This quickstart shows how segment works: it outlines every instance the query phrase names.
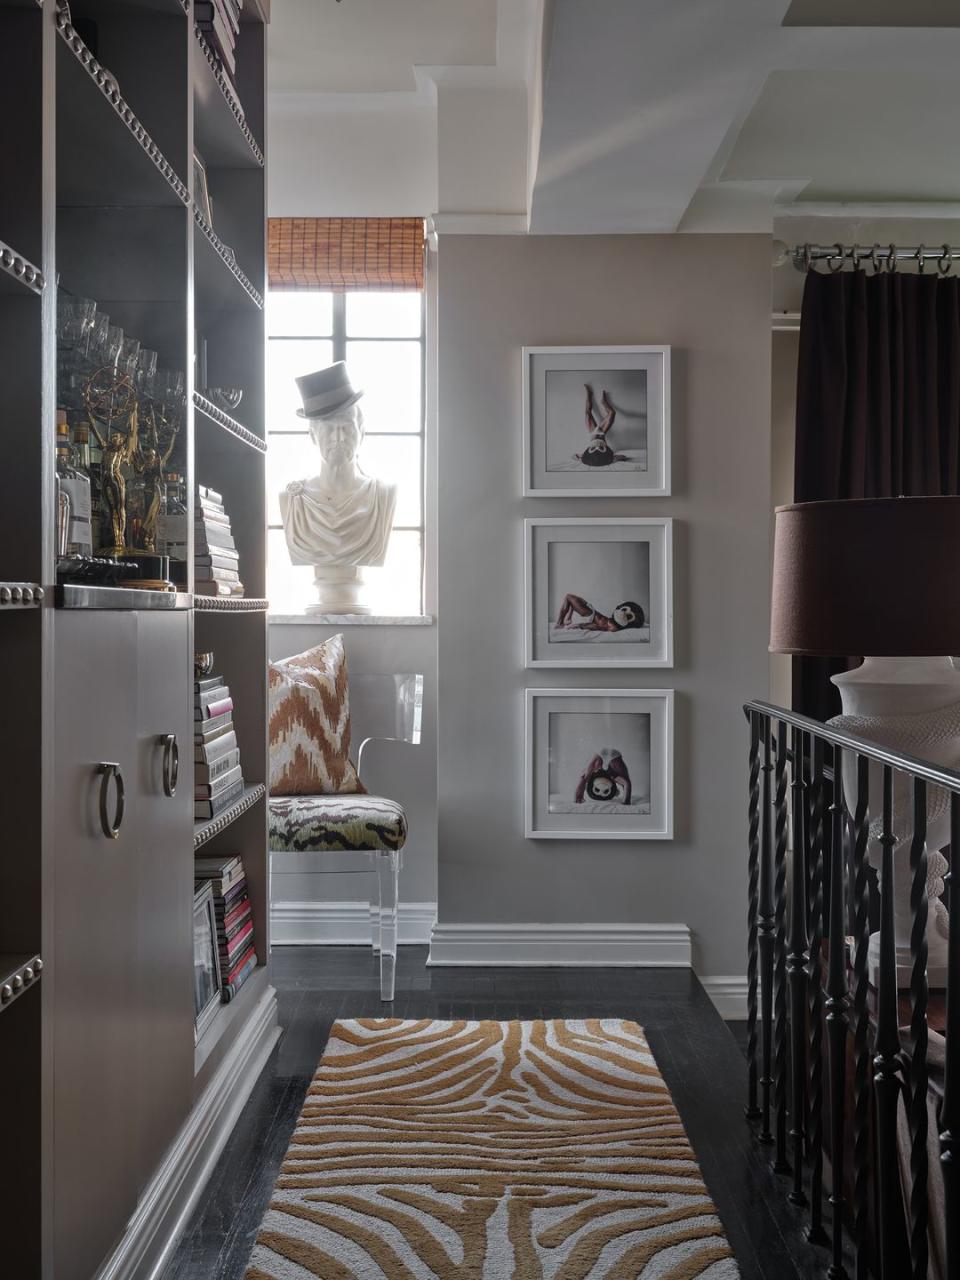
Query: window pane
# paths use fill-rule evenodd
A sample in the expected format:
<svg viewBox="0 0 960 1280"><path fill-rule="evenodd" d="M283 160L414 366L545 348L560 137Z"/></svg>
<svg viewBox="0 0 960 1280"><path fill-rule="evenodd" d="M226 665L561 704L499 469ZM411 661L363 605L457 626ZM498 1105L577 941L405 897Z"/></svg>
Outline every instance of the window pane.
<svg viewBox="0 0 960 1280"><path fill-rule="evenodd" d="M268 535L267 594L272 613L302 614L308 605L316 601L312 566L292 566L283 531L270 529Z"/></svg>
<svg viewBox="0 0 960 1280"><path fill-rule="evenodd" d="M394 524L419 526L421 522L421 442L419 438L368 437L363 441L359 461L362 470L397 486L398 491L394 519ZM270 524L281 523L279 494L291 481L315 476L321 467L321 458L307 433L300 435L275 435L270 437L267 458L267 519Z"/></svg>
<svg viewBox="0 0 960 1280"><path fill-rule="evenodd" d="M266 462L267 492L267 524L279 524L281 520L279 504L279 493L293 480L306 478L316 474L320 467L320 457L308 434L298 435L274 435L269 438Z"/></svg>
<svg viewBox="0 0 960 1280"><path fill-rule="evenodd" d="M346 332L349 337L418 337L421 332L422 296L421 292L390 292L367 291L346 294Z"/></svg>
<svg viewBox="0 0 960 1280"><path fill-rule="evenodd" d="M268 343L267 364L267 430L286 430L300 428L304 425L296 416L296 410L302 408L302 400L295 382L296 377L317 371L333 362L333 343L329 340L273 340Z"/></svg>
<svg viewBox="0 0 960 1280"><path fill-rule="evenodd" d="M364 440L360 456L360 464L365 472L397 486L398 492L393 524L419 526L421 521L421 438L369 436Z"/></svg>
<svg viewBox="0 0 960 1280"><path fill-rule="evenodd" d="M346 344L346 358L353 386L365 390L361 403L366 431L391 432L398 431L419 432L421 428L421 344L417 342L394 342L384 343L353 341Z"/></svg>
<svg viewBox="0 0 960 1280"><path fill-rule="evenodd" d="M377 568L370 567L363 570L367 587L367 600L374 613L394 616L413 615L421 613L421 536L419 532L396 530L392 533L384 566Z"/></svg>
<svg viewBox="0 0 960 1280"><path fill-rule="evenodd" d="M414 615L421 613L421 536L418 532L393 531L384 567L364 569L367 603L373 613L392 616ZM272 613L301 614L317 600L312 566L291 566L283 530L268 530L268 596Z"/></svg>
<svg viewBox="0 0 960 1280"><path fill-rule="evenodd" d="M333 331L333 293L302 290L289 291L268 291L266 298L266 330L268 336L280 335L314 337L331 335Z"/></svg>

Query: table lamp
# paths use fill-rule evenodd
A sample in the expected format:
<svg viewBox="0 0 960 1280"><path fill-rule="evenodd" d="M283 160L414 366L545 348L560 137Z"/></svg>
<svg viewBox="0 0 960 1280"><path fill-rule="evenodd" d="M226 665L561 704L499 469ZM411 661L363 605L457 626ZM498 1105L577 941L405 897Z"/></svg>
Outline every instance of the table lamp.
<svg viewBox="0 0 960 1280"><path fill-rule="evenodd" d="M960 768L960 673L949 655L960 653L960 584L950 585L960 565L960 496L799 502L776 509L770 652L823 657L866 655L859 667L831 678L841 695L843 714L830 722L836 727L947 767ZM895 773L895 912L899 975L907 982L910 968L909 846L912 835L912 800L907 776ZM946 910L939 901L947 861L935 851L929 858L928 978L933 986L945 978L947 925ZM928 794L928 847L936 851L949 841L948 800L934 788ZM877 863L881 774L879 766L870 770L871 860ZM854 760L845 761L844 788L851 806L856 790ZM871 938L871 962L877 963L879 938Z"/></svg>

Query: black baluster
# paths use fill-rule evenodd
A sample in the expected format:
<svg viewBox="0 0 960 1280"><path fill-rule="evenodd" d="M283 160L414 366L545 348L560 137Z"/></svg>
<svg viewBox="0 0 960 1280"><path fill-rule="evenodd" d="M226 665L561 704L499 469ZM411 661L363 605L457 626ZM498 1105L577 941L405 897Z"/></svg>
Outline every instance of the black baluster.
<svg viewBox="0 0 960 1280"><path fill-rule="evenodd" d="M750 712L750 723L748 833L748 932L747 955L747 1032L748 1096L745 1114L748 1119L758 1119L761 1113L758 1104L758 1042L757 1027L758 1005L758 931L760 840L759 834L760 812L760 718L757 712Z"/></svg>
<svg viewBox="0 0 960 1280"><path fill-rule="evenodd" d="M945 1082L941 1114L940 1146L944 1185L947 1256L946 1280L958 1280L960 1276L960 880L954 878L954 868L960 853L960 795L953 793L950 802L950 858L949 925L947 987Z"/></svg>
<svg viewBox="0 0 960 1280"><path fill-rule="evenodd" d="M806 1024L807 934L806 914L807 880L807 838L805 768L805 744L803 732L793 727L791 736L793 757L791 791L793 854L790 930L790 952L788 964L791 1009L790 1016L792 1101L793 1188L788 1197L795 1205L806 1205L806 1198L803 1191L803 1169L807 1031Z"/></svg>
<svg viewBox="0 0 960 1280"><path fill-rule="evenodd" d="M810 934L808 986L810 1039L809 1056L809 1087L808 1150L811 1167L811 1210L808 1237L814 1243L827 1243L827 1237L822 1225L823 1150L823 986L821 967L824 915L823 879L824 875L824 798L825 782L823 774L824 742L816 736L813 743L813 773L810 802L810 843L809 868Z"/></svg>
<svg viewBox="0 0 960 1280"><path fill-rule="evenodd" d="M909 1114L911 1139L910 1242L913 1280L927 1280L928 1250L928 1195L927 1140L928 1130L927 1005L928 999L926 930L928 917L926 827L926 782L914 778L913 836L910 859L912 877L911 886L911 1037L909 1083Z"/></svg>
<svg viewBox="0 0 960 1280"><path fill-rule="evenodd" d="M771 760L770 719L764 716L761 722L763 738L763 754L761 808L761 832L758 941L760 968L761 1019L761 1123L760 1142L770 1144L774 1141L770 1125L771 1113L773 980L775 919L774 914L773 884L774 868L772 829L771 778L773 767Z"/></svg>
<svg viewBox="0 0 960 1280"><path fill-rule="evenodd" d="M895 892L893 814L893 770L884 765L883 774L880 899L880 936L877 1008L877 1029L874 1086L876 1105L876 1147L877 1151L879 1248L882 1280L901 1280L904 1274L903 1203L898 1156L897 1122L901 1083L901 1070L894 896Z"/></svg>
<svg viewBox="0 0 960 1280"><path fill-rule="evenodd" d="M867 845L869 833L869 760L864 756L857 756L857 793L854 817L853 878L854 996L854 1237L856 1245L856 1280L869 1280L869 1251L868 1228L870 1160L870 1057L868 1043L869 1016L868 1005L869 891L867 873Z"/></svg>
<svg viewBox="0 0 960 1280"><path fill-rule="evenodd" d="M787 1014L786 955L786 883L787 797L786 769L787 763L787 739L786 724L781 720L778 725L775 778L776 782L775 807L775 875L774 888L775 910L774 989L774 1106L776 1125L775 1172L787 1173L790 1169L786 1153Z"/></svg>
<svg viewBox="0 0 960 1280"><path fill-rule="evenodd" d="M829 945L826 1016L829 1045L832 1189L830 1200L833 1212L832 1231L832 1261L827 1273L830 1280L845 1280L846 1274L842 1259L843 1246L844 1162L847 979L844 928L844 881L845 877L842 766L842 750L834 747L833 801L831 806L832 838L830 864Z"/></svg>

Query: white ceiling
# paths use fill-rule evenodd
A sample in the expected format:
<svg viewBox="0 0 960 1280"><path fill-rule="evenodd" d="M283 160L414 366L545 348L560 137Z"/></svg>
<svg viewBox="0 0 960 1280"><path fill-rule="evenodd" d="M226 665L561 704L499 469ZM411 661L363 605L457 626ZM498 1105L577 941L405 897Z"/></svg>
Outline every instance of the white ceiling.
<svg viewBox="0 0 960 1280"><path fill-rule="evenodd" d="M489 65L496 60L497 0L324 0L273 0L269 37L270 87L274 93L367 92L382 93L412 91L416 88L415 67L422 65L469 66Z"/></svg>
<svg viewBox="0 0 960 1280"><path fill-rule="evenodd" d="M784 213L890 213L954 219L960 210L960 2L954 0L459 0L274 0L269 47L271 106L270 212L346 214L439 213L441 227L559 233L707 231L769 231Z"/></svg>

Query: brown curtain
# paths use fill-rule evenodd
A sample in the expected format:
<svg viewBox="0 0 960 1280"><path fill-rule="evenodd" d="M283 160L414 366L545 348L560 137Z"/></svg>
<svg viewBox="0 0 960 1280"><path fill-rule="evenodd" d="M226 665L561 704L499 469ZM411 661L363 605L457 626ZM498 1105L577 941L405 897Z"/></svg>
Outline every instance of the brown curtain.
<svg viewBox="0 0 960 1280"><path fill-rule="evenodd" d="M796 501L960 493L960 281L931 275L894 273L875 276L859 272L808 272L803 296L798 363L794 495ZM793 672L793 708L823 720L840 712L839 696L829 681L830 674L849 668L850 662L795 658Z"/></svg>
<svg viewBox="0 0 960 1280"><path fill-rule="evenodd" d="M269 218L268 223L268 279L271 290L313 289L340 292L351 290L422 290L424 286L424 253L425 231L423 218Z"/></svg>

